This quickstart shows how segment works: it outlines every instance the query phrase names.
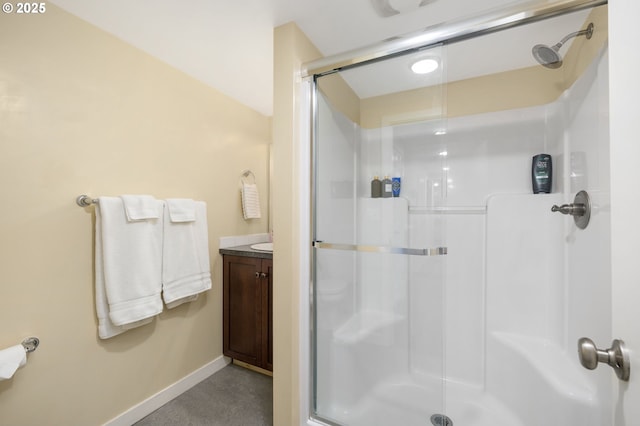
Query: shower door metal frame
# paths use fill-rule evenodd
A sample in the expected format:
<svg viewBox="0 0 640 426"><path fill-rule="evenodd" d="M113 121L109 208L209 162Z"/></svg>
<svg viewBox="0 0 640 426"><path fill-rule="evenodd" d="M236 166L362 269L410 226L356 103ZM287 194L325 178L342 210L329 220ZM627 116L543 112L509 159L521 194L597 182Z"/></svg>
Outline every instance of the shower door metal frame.
<svg viewBox="0 0 640 426"><path fill-rule="evenodd" d="M405 35L392 40L305 63L301 66L301 77L310 82L310 145L310 234L311 248L310 252L309 313L309 348L308 419L318 425L340 426L314 414L316 410L315 392L316 380L315 330L316 316L314 283L315 275L314 250L321 248L333 248L330 243L315 240L315 211L317 155L318 111L318 86L317 79L322 76L416 52L438 45L453 43L563 15L608 4L608 0L562 0L552 3L542 3L538 0L494 10L477 16L453 21L428 27L422 31ZM362 250L391 253L430 255L446 255L446 248L420 249L421 253L409 253L400 248L375 247ZM344 249L357 251L363 247L356 245L352 247L338 247Z"/></svg>

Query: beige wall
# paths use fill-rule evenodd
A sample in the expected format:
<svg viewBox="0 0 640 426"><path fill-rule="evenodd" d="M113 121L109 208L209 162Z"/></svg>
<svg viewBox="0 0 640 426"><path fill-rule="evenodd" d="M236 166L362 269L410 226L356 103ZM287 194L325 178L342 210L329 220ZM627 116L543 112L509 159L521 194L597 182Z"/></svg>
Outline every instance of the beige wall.
<svg viewBox="0 0 640 426"><path fill-rule="evenodd" d="M249 168L255 173L261 194L267 200L270 119L252 110L48 3L45 15L0 14L0 274L0 348L11 346L32 335L41 338L41 346L12 380L0 382L0 425L100 425L221 355L221 262L217 252L219 236L267 232L266 204L263 219L246 223L241 216L238 184L241 170ZM82 209L74 201L81 192L96 196L146 192L159 198L186 197L207 201L213 289L196 302L162 313L153 323L104 341L97 339L93 284L93 208Z"/></svg>
<svg viewBox="0 0 640 426"><path fill-rule="evenodd" d="M300 283L300 255L299 230L300 222L310 219L299 215L299 193L298 186L301 176L299 160L301 145L309 143L299 138L299 126L303 118L299 116L300 98L299 76L302 63L318 58L320 54L311 44L304 34L293 23L276 28L274 36L274 99L273 136L273 183L274 269L274 426L298 425L300 413L299 386L299 304L300 290L307 287L308 282ZM302 165L302 171L306 170L306 165Z"/></svg>
<svg viewBox="0 0 640 426"><path fill-rule="evenodd" d="M324 97L330 101L333 108L341 112L354 123L359 123L361 119L361 100L344 79L340 73L335 73L323 77L317 81L319 91L323 93Z"/></svg>

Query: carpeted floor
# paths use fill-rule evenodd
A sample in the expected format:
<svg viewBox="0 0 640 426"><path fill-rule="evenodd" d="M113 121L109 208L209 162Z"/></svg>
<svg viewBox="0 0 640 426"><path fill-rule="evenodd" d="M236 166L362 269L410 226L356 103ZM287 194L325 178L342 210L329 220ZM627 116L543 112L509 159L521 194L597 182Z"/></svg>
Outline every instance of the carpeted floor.
<svg viewBox="0 0 640 426"><path fill-rule="evenodd" d="M135 426L268 426L273 425L272 398L272 378L236 365L231 364L155 411L135 424Z"/></svg>

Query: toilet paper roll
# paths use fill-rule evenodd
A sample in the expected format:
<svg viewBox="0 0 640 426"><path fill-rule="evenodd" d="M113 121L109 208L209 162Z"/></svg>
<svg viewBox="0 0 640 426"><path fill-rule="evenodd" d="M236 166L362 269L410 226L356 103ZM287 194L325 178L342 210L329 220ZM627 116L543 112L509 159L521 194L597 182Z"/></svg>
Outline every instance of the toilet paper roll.
<svg viewBox="0 0 640 426"><path fill-rule="evenodd" d="M17 369L25 365L26 363L26 351L22 345L16 345L0 351L0 381L3 380L9 379L13 376Z"/></svg>

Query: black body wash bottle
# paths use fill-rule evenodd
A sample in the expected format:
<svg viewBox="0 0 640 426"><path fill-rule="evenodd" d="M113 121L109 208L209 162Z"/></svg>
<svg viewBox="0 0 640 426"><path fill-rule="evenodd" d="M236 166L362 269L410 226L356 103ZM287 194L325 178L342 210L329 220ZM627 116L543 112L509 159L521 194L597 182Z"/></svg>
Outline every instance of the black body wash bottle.
<svg viewBox="0 0 640 426"><path fill-rule="evenodd" d="M539 154L532 157L532 189L534 194L541 193L551 193L552 181L552 160L550 154Z"/></svg>

